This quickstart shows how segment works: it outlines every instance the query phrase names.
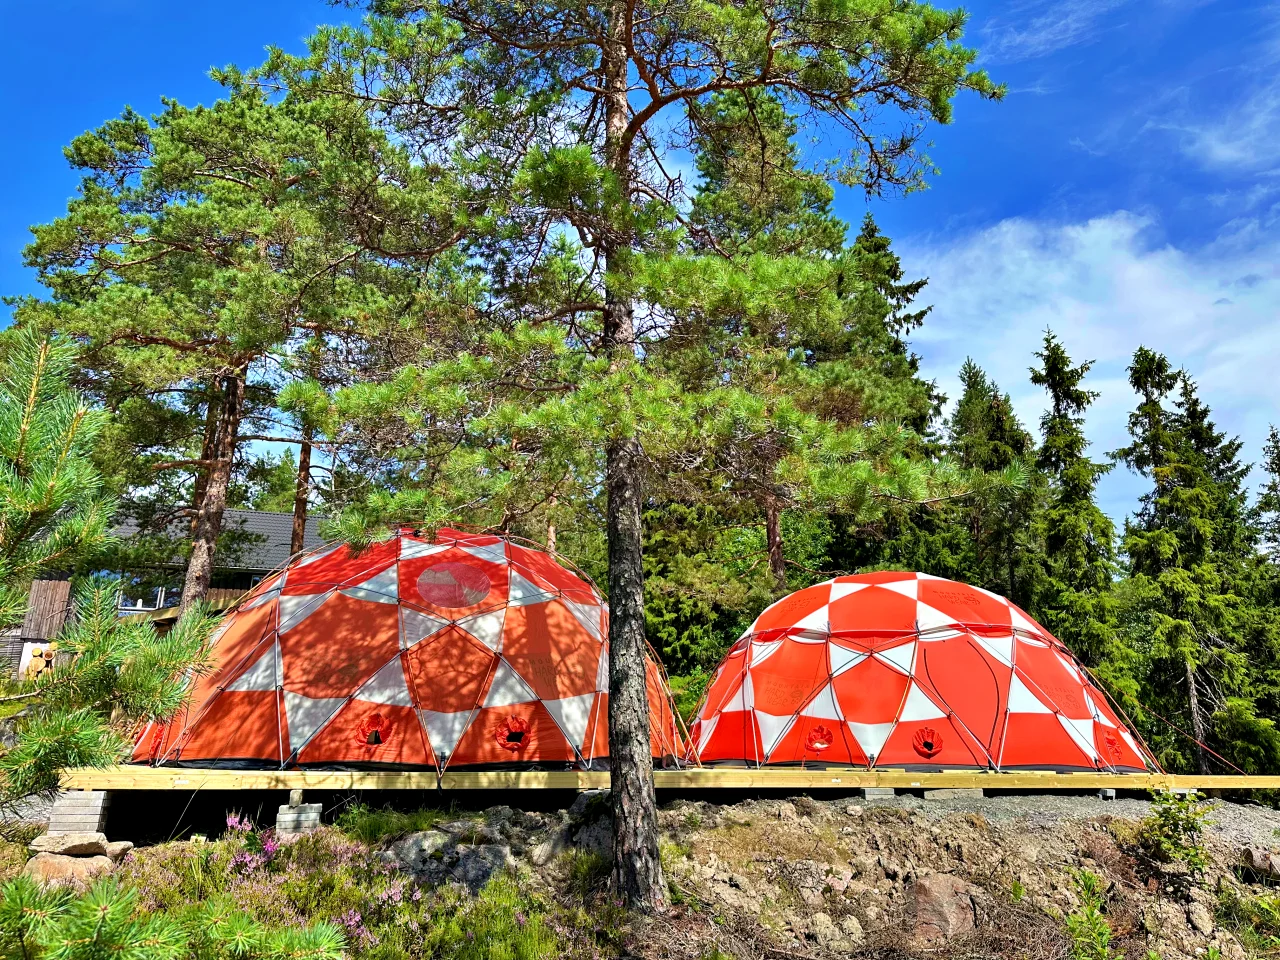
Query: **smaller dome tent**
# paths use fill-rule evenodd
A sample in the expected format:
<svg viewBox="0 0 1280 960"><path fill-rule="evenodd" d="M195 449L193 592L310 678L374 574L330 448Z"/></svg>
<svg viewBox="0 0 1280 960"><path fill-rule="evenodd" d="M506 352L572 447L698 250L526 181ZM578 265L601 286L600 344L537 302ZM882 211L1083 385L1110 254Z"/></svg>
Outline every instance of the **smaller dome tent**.
<svg viewBox="0 0 1280 960"><path fill-rule="evenodd" d="M140 732L133 755L134 762L239 768L350 767L431 768L522 765L591 767L608 760L608 609L594 587L543 552L503 538L442 529L432 539L404 529L360 552L339 544L297 556L282 572L261 582L225 619L212 640L213 671L195 680L189 706L167 725L151 724ZM677 758L684 752L666 682L652 659L646 668L654 757Z"/></svg>
<svg viewBox="0 0 1280 960"><path fill-rule="evenodd" d="M924 770L940 768L1141 771L1157 768L1065 646L1009 600L979 588L923 574L882 572L839 578L798 591L769 606L734 645L714 675L690 733L690 752L704 763L784 764L801 762Z"/></svg>

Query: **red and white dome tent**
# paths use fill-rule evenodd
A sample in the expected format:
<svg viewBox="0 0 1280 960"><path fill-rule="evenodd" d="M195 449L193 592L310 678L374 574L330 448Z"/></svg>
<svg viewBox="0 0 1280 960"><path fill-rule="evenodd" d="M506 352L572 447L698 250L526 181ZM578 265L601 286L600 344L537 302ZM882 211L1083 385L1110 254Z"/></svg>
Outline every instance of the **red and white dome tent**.
<svg viewBox="0 0 1280 960"><path fill-rule="evenodd" d="M433 539L405 529L359 553L346 545L328 546L296 557L283 571L261 582L227 617L213 639L214 672L196 680L190 705L167 725L152 724L139 733L133 757L134 762L248 768L385 766L419 768L489 765L593 766L608 757L608 608L594 587L541 551L498 537L441 529ZM679 758L685 751L667 685L658 665L650 658L647 677L654 757Z"/></svg>
<svg viewBox="0 0 1280 960"><path fill-rule="evenodd" d="M690 752L704 763L784 764L801 762L924 770L946 768L1137 772L1160 769L1063 644L1016 605L986 590L923 574L882 572L842 577L795 592L767 608L735 644L714 675L690 733Z"/></svg>

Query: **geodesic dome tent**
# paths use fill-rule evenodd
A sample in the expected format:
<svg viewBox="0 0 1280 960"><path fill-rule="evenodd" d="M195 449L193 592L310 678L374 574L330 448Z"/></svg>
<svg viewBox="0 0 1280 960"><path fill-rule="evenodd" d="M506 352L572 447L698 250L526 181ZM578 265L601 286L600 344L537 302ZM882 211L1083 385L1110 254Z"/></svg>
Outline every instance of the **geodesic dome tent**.
<svg viewBox="0 0 1280 960"><path fill-rule="evenodd" d="M1016 605L989 591L921 573L882 572L839 578L797 591L766 609L732 648L715 674L690 733L690 750L703 762L733 762L750 764L811 763L916 769L953 768L1136 771L1158 768L1064 645Z"/></svg>
<svg viewBox="0 0 1280 960"><path fill-rule="evenodd" d="M405 530L359 553L344 545L324 547L296 558L284 571L263 581L228 615L213 639L214 672L195 681L190 706L166 725L148 725L137 738L135 762L255 768L373 766L432 768L483 765L591 766L608 757L608 608L595 588L541 551L500 538L443 529L432 539ZM665 679L652 659L646 669L654 757L675 758L684 752Z"/></svg>

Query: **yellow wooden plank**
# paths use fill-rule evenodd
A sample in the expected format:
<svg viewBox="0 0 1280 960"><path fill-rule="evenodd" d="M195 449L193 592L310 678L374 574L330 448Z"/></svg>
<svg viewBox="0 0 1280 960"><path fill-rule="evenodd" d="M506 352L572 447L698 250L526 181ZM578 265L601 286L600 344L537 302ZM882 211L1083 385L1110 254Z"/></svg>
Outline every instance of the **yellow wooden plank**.
<svg viewBox="0 0 1280 960"><path fill-rule="evenodd" d="M813 790L882 787L902 789L963 788L1040 791L1096 789L1106 787L1127 790L1168 789L1224 790L1280 789L1280 776L1178 776L1159 774L1054 773L1025 771L1002 773L959 771L932 773L856 768L818 770L787 767L756 769L718 767L655 771L654 780L658 789L784 789ZM63 788L106 790L281 790L297 788L324 790L460 790L584 789L608 787L607 771L448 771L439 781L432 771L241 771L123 765L102 769L69 770L63 777Z"/></svg>

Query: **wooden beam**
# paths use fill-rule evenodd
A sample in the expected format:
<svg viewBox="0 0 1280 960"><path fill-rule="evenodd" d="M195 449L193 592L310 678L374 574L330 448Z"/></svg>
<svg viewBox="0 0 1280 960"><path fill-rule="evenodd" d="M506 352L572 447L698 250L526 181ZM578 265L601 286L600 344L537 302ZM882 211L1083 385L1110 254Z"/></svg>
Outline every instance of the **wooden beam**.
<svg viewBox="0 0 1280 960"><path fill-rule="evenodd" d="M931 773L853 768L819 770L784 767L757 769L717 767L654 771L655 787L666 790L731 789L839 790L866 787L908 789L974 788L1044 792L1112 788L1122 790L1280 790L1280 776L1190 776L1147 774L1017 772L997 773L966 771ZM448 771L440 779L431 771L219 770L123 765L102 769L78 769L65 772L61 785L68 790L340 790L505 790L542 789L581 790L608 787L608 772L567 771Z"/></svg>

